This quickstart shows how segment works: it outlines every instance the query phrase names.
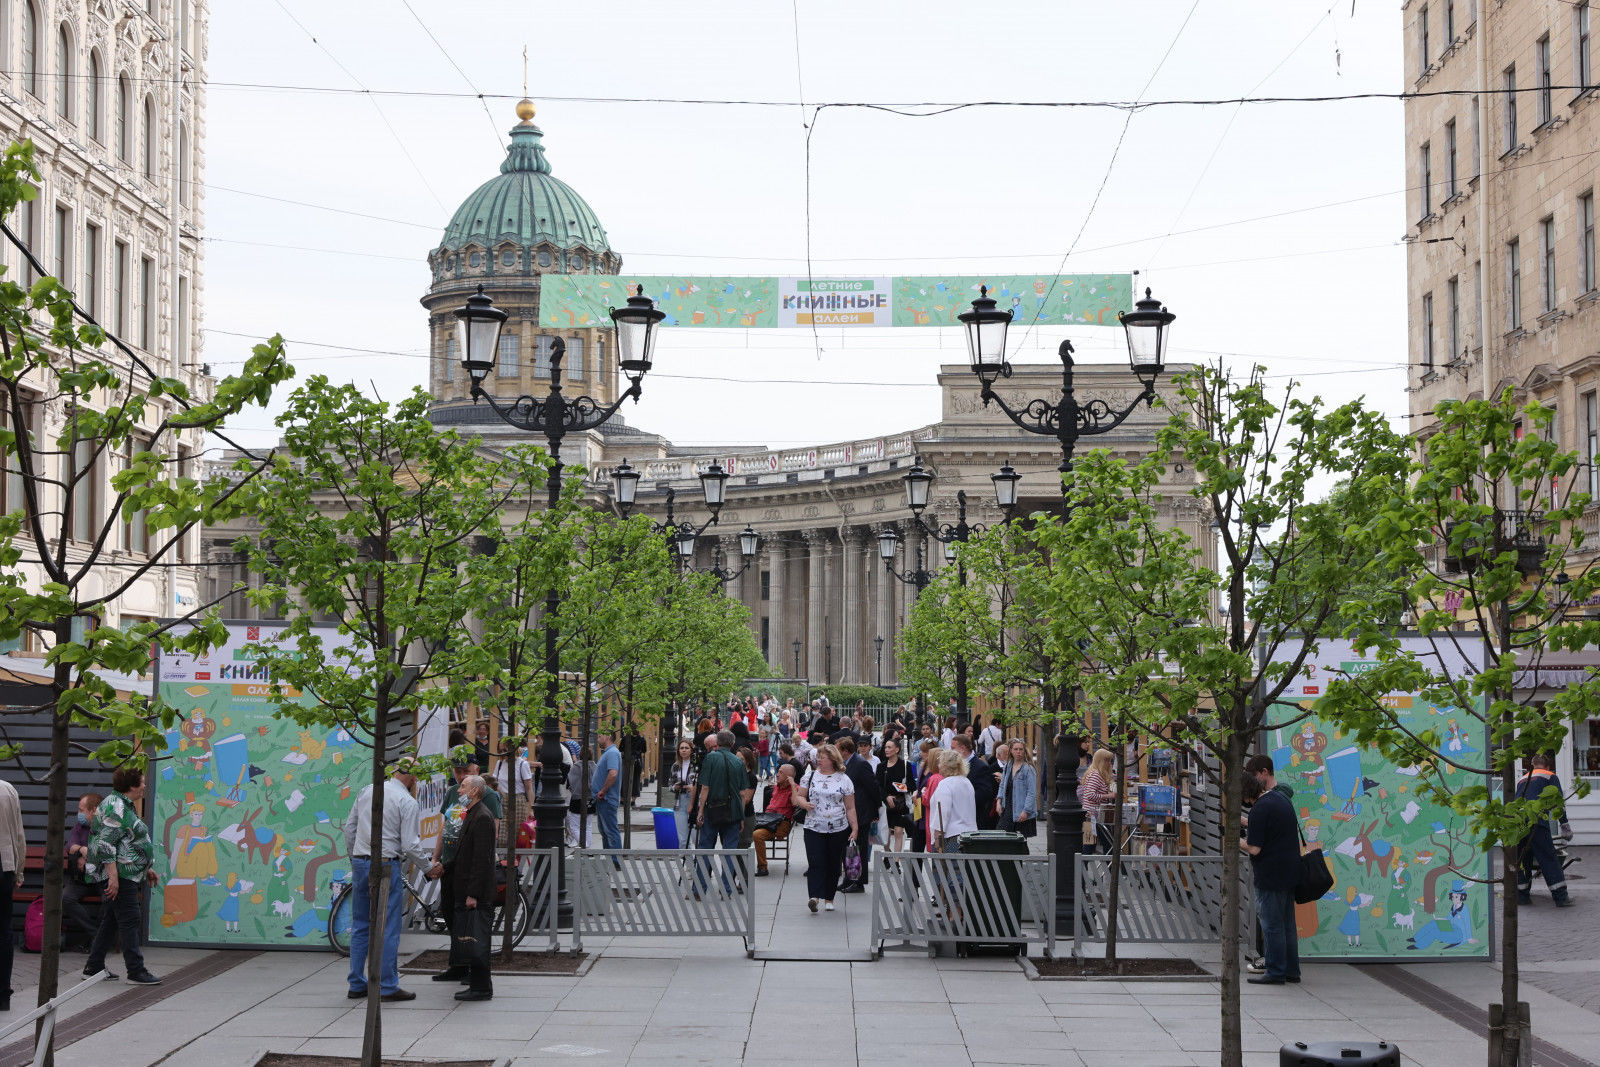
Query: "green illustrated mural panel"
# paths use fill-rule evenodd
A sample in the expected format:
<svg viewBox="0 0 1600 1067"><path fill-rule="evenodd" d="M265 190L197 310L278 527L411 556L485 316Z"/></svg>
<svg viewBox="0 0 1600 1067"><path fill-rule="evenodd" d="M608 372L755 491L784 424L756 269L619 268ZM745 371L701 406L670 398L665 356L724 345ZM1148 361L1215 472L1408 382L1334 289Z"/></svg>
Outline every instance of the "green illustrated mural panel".
<svg viewBox="0 0 1600 1067"><path fill-rule="evenodd" d="M1489 958L1492 893L1481 881L1489 875L1488 857L1468 834L1465 818L1432 801L1417 788L1418 768L1396 766L1371 749L1358 746L1314 714L1294 725L1267 733L1266 751L1273 759L1279 783L1293 789L1293 802L1307 840L1321 843L1335 878L1334 888L1320 901L1295 907L1302 958L1407 960ZM1382 698L1403 724L1415 729L1432 727L1464 756L1481 753L1484 744L1481 720L1410 693L1390 693ZM1300 676L1284 692L1281 720L1314 708L1333 672L1360 673L1367 664L1346 642L1324 640ZM1434 656L1436 650L1420 638L1412 654ZM1450 771L1464 787L1469 781L1465 771Z"/></svg>
<svg viewBox="0 0 1600 1067"><path fill-rule="evenodd" d="M541 278L540 317L546 328L610 326L609 308L621 305L640 285L666 315L664 325L714 328L843 327L932 327L958 325L958 318L986 286L999 307L1011 309L1018 324L1118 326L1117 312L1132 308L1131 274L988 276L897 276L729 277L561 275L547 274Z"/></svg>
<svg viewBox="0 0 1600 1067"><path fill-rule="evenodd" d="M341 828L355 798L370 780L371 752L343 729L305 728L275 715L264 676L246 646L271 639L282 628L268 624L229 623L229 642L205 657L162 655L158 668L159 696L182 711L181 721L166 735L167 757L152 765L148 816L155 845L155 868L160 880L150 896L150 942L164 944L323 949L331 902L330 883L350 877ZM336 646L342 640L331 627L319 632L325 645Z"/></svg>

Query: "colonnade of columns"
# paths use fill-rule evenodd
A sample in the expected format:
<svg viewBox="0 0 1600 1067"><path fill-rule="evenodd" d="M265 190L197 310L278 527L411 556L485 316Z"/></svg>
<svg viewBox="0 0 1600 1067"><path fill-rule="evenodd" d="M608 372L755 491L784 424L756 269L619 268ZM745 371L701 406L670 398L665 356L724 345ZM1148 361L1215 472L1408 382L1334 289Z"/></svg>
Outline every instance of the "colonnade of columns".
<svg viewBox="0 0 1600 1067"><path fill-rule="evenodd" d="M905 538L898 566L908 570L914 557L914 537L920 536L909 520L895 522L764 532L761 554L745 572L724 585L726 595L743 603L751 612L752 627L776 676L804 676L814 683L879 684L880 678L875 638L883 637L881 683L890 686L898 681L897 642L915 598L915 590L889 573L881 558L877 536L887 525ZM736 567L739 559L736 535L726 534L720 542L724 559ZM942 562L942 553L925 551L924 562L930 571ZM797 664L795 642L800 641Z"/></svg>

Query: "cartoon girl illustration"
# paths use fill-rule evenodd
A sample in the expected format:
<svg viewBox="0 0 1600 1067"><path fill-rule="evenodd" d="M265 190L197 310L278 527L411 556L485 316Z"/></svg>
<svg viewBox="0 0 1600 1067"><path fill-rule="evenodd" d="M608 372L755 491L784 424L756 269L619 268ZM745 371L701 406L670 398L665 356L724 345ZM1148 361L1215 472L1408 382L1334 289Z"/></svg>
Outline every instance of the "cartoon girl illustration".
<svg viewBox="0 0 1600 1067"><path fill-rule="evenodd" d="M1345 935L1348 947L1359 947L1361 943L1361 910L1374 902L1374 895L1358 893L1357 888L1352 885L1347 887L1345 897L1347 911L1337 928L1338 932ZM1323 899L1337 899L1331 892Z"/></svg>
<svg viewBox="0 0 1600 1067"><path fill-rule="evenodd" d="M204 826L204 805L195 801L188 808L189 822L178 829L175 836L171 861L172 877L194 879L203 884L215 886L221 884L216 878L218 867L215 835Z"/></svg>
<svg viewBox="0 0 1600 1067"><path fill-rule="evenodd" d="M1450 911L1448 920L1434 919L1417 932L1410 940L1409 949L1427 949L1437 944L1443 947L1455 947L1473 942L1472 918L1467 908L1467 895L1465 881L1457 877L1452 882L1449 894Z"/></svg>
<svg viewBox="0 0 1600 1067"><path fill-rule="evenodd" d="M227 898L217 913L217 917L223 921L225 932L240 932L240 897L242 892L247 892L253 888L253 883L240 880L236 872L230 872L227 876Z"/></svg>
<svg viewBox="0 0 1600 1067"><path fill-rule="evenodd" d="M1386 901L1385 913L1390 916L1411 914L1412 909L1410 903L1410 877L1407 862L1402 855L1396 859L1391 875L1392 885Z"/></svg>

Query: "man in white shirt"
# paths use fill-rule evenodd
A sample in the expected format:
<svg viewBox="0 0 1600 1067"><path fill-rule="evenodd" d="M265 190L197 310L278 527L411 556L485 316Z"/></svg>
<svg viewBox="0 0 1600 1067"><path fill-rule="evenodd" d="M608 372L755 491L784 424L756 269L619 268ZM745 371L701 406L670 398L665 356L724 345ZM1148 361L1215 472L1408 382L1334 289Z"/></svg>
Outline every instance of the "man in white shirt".
<svg viewBox="0 0 1600 1067"><path fill-rule="evenodd" d="M985 758L989 760L993 759L995 750L1002 740L1002 732L996 723L991 721L979 735L979 742Z"/></svg>
<svg viewBox="0 0 1600 1067"><path fill-rule="evenodd" d="M424 869L431 867L431 854L421 843L419 807L412 794L417 782L412 757L403 757L393 766L391 778L384 783L383 820L378 842L374 846L371 819L372 785L363 788L344 824L344 834L352 868L352 928L350 938L349 999L361 999L368 995L367 957L370 933L370 877L374 858L387 865L389 890L386 902L380 973L380 999L387 1002L415 1000L415 994L400 988L397 960L405 900L399 885L406 859Z"/></svg>
<svg viewBox="0 0 1600 1067"><path fill-rule="evenodd" d="M12 925L10 921L14 891L26 860L26 843L22 825L19 795L10 783L0 780L0 905L7 920L0 941L0 1010L9 1010L13 956Z"/></svg>

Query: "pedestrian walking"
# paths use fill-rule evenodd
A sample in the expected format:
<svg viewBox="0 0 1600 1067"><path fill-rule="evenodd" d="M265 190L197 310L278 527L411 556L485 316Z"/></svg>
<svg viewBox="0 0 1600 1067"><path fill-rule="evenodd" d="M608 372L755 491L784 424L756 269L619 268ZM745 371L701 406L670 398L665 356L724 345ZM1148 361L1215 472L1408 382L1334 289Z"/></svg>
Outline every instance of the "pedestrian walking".
<svg viewBox="0 0 1600 1067"><path fill-rule="evenodd" d="M104 879L101 919L85 962L84 977L90 977L106 969L104 961L114 938L120 938L129 982L154 986L162 981L147 969L140 947L141 913L139 892L144 884L156 885L157 875L152 868L153 846L150 830L139 814L146 787L145 773L142 767L124 766L113 772L113 792L100 804L89 842L85 876L93 880ZM20 817L15 829L8 829L10 820L5 814L5 803L16 804L16 792L8 784L0 792L0 839L15 849L21 846ZM10 956L7 952L4 966L10 968ZM5 985L9 989L9 974L5 975ZM107 978L117 977L108 971Z"/></svg>
<svg viewBox="0 0 1600 1067"><path fill-rule="evenodd" d="M26 842L22 826L19 794L9 782L0 779L0 908L3 908L4 930L0 937L0 1010L10 1011L11 983L14 955L12 910L14 893L18 876L26 860Z"/></svg>
<svg viewBox="0 0 1600 1067"><path fill-rule="evenodd" d="M496 891L496 845L493 818L483 801L487 786L479 775L464 777L459 787L460 797L465 804L455 861L456 902L452 923L451 969L463 968L469 987L454 994L457 1001L485 1001L493 998L493 990L489 961L493 924L493 909Z"/></svg>
<svg viewBox="0 0 1600 1067"><path fill-rule="evenodd" d="M808 864L807 879L809 895L808 908L813 913L817 913L819 901L824 902L828 911L834 911L834 896L838 886L846 849L850 841L857 840L859 823L854 801L854 785L844 770L840 750L832 744L824 744L816 749L816 763L807 773L796 794L796 806L807 812L804 838Z"/></svg>
<svg viewBox="0 0 1600 1067"><path fill-rule="evenodd" d="M1274 762L1268 755L1255 755L1245 763L1245 772L1257 779L1263 790L1251 809L1242 848L1251 856L1258 919L1262 927L1265 973L1247 978L1249 984L1270 985L1301 982L1295 914L1294 890L1298 882L1300 866L1299 827L1292 804L1276 787Z"/></svg>
<svg viewBox="0 0 1600 1067"><path fill-rule="evenodd" d="M1090 815L1097 843L1103 853L1113 854L1119 851L1112 838L1111 821L1109 817L1109 806L1115 802L1115 796L1110 783L1114 777L1113 754L1109 749L1101 748L1096 750L1090 762L1090 766L1079 782L1077 796L1084 811Z"/></svg>
<svg viewBox="0 0 1600 1067"><path fill-rule="evenodd" d="M998 775L993 766L976 752L973 738L967 733L958 733L953 739L953 748L962 758L966 765L966 776L973 789L978 829L991 830L997 828L999 819L998 792Z"/></svg>
<svg viewBox="0 0 1600 1067"><path fill-rule="evenodd" d="M361 791L344 825L344 835L352 869L352 927L350 937L350 963L347 979L349 1000L368 996L367 954L371 936L370 889L375 860L386 869L389 889L384 910L384 929L379 971L380 999L387 1002L413 1001L417 995L400 987L397 959L404 909L400 881L405 861L431 868L432 858L420 843L420 810L412 794L416 785L415 760L402 756L391 769L391 775L383 784L383 823L375 832L371 822L372 784ZM106 813L102 804L102 822Z"/></svg>
<svg viewBox="0 0 1600 1067"><path fill-rule="evenodd" d="M886 846L889 851L899 852L904 849L906 833L913 831L912 807L911 800L918 787L917 775L910 762L901 757L901 747L897 740L889 740L884 743L882 761L877 772L879 791L884 798L887 829Z"/></svg>
<svg viewBox="0 0 1600 1067"><path fill-rule="evenodd" d="M744 763L733 750L733 732L724 729L717 734L701 764L697 792L696 823L698 830L698 847L703 850L714 850L720 840L723 850L737 850L742 827L749 773ZM724 892L730 896L738 885L733 861L731 857L726 860L722 884ZM708 861L701 860L697 865L696 899L707 890Z"/></svg>
<svg viewBox="0 0 1600 1067"><path fill-rule="evenodd" d="M694 759L694 743L686 739L679 742L677 748L677 759L670 772L669 787L674 797L674 812L679 848L691 848L690 821L693 809L695 788L698 780L698 771Z"/></svg>
<svg viewBox="0 0 1600 1067"><path fill-rule="evenodd" d="M754 803L755 793L759 787L758 760L753 746L746 745L738 748L737 753L746 768L746 789L743 793L744 799L739 848L744 849L752 845L757 812Z"/></svg>
<svg viewBox="0 0 1600 1067"><path fill-rule="evenodd" d="M976 801L973 785L968 778L968 763L961 753L953 750L940 750L938 758L941 774L931 797L927 816L929 852L950 854L959 852L961 836L978 829ZM960 875L953 874L938 880L944 899L947 919L958 923L963 917L959 902Z"/></svg>
<svg viewBox="0 0 1600 1067"><path fill-rule="evenodd" d="M1549 815L1536 821L1521 843L1518 885L1518 900L1520 904L1531 904L1533 868L1537 865L1557 907L1571 907L1564 868L1555 850L1551 823L1566 824L1562 784L1554 771L1554 760L1547 753L1532 756L1530 773L1518 781L1515 794L1518 799L1550 799L1553 790L1555 807Z"/></svg>
<svg viewBox="0 0 1600 1067"><path fill-rule="evenodd" d="M882 799L875 772L868 760L858 752L855 740L846 736L837 745L845 764L844 769L853 786L853 799L857 826L868 831L859 835L858 846L861 863L860 878L841 885L838 891L848 893L863 893L869 882L871 841L870 828L877 818Z"/></svg>
<svg viewBox="0 0 1600 1067"><path fill-rule="evenodd" d="M1005 766L1000 785L1000 829L1019 833L1028 838L1036 837L1038 808L1038 778L1026 744L1021 738L1014 738L1002 748L1009 749L1009 759Z"/></svg>
<svg viewBox="0 0 1600 1067"><path fill-rule="evenodd" d="M610 734L602 733L597 740L601 753L595 764L590 789L594 812L604 848L610 850L621 849L622 843L618 817L622 779L621 755Z"/></svg>

